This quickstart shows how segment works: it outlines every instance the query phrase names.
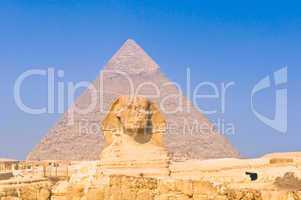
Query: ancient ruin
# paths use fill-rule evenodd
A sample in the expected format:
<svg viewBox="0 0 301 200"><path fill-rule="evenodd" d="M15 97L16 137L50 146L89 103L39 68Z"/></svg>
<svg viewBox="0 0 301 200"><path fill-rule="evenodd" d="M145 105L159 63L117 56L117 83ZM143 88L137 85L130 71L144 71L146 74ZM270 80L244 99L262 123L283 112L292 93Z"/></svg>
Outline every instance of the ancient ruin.
<svg viewBox="0 0 301 200"><path fill-rule="evenodd" d="M165 148L164 141L164 135L166 131L166 119L155 103L142 96L120 96L114 101L100 125L107 144L100 156L100 160L67 162L61 161L27 161L17 162L15 167L10 170L11 176L2 176L0 183L0 200L301 200L301 153L292 153L272 154L256 159L242 159L232 158L201 160L171 161ZM5 167L6 172L11 168Z"/></svg>
<svg viewBox="0 0 301 200"><path fill-rule="evenodd" d="M87 106L90 102L88 90L82 95L37 147L27 158L32 160L20 161L0 160L0 200L301 200L301 152L271 154L255 159L237 159L238 154L227 141L224 137L216 133L201 133L196 130L196 135L183 135L182 129L187 121L190 127L195 120L199 123L212 126L206 118L194 108L190 102L160 73L158 65L132 40L128 40L109 62L101 75L109 71L109 75L102 76L93 84L97 89L97 99L103 98L104 110L100 110L102 105L99 101L95 109L87 114L72 112L75 106ZM177 106L177 100L166 101L165 109L161 109L162 101L169 94L173 94L189 106L190 110L170 114L166 108L173 109ZM152 88L141 89L145 82L157 85L162 95L158 98L146 98L147 94L153 93ZM132 81L134 88L139 90L142 94L129 95L129 85L120 74L126 74ZM83 122L85 127L96 125L100 129L90 134L88 129L79 129ZM176 124L178 128L170 130L166 127L170 123ZM74 123L69 124L70 114ZM91 161L77 161L85 159Z"/></svg>
<svg viewBox="0 0 301 200"><path fill-rule="evenodd" d="M70 172L68 176L64 178L53 176L49 177L35 176L34 172L28 175L28 171L18 170L20 176L14 177L7 180L0 181L0 200L108 200L300 200L301 196L301 154L297 152L293 153L272 154L256 159L217 159L201 161L199 160L193 160L182 162L173 162L169 164L170 174L165 176L150 175L149 177L139 176L132 171L133 175L109 174L105 174L99 169L99 161L84 161L71 163L68 167ZM250 171L258 174L258 179L254 181L244 173ZM136 171L141 170L136 167Z"/></svg>
<svg viewBox="0 0 301 200"><path fill-rule="evenodd" d="M239 154L223 135L218 133L209 121L181 92L178 87L166 78L164 74L160 71L159 65L133 40L129 39L123 45L104 67L102 71L97 78L91 85L97 91L97 95L91 98L91 92L88 88L75 102L35 148L30 152L27 158L29 160L95 160L99 158L99 155L106 145L101 129L98 128L98 123L104 119L113 101L120 96L127 95L147 96L151 101L156 102L160 110L164 110L168 127L164 136L165 144L173 160L202 159L233 157L238 157ZM91 111L84 113L79 112L76 108L87 108L93 99L97 102Z"/></svg>
<svg viewBox="0 0 301 200"><path fill-rule="evenodd" d="M101 154L100 167L106 174L110 171L110 174L147 175L156 175L165 176L169 174L169 157L163 143L163 137L166 132L166 122L165 118L156 105L144 97L139 97L121 96L113 103L109 112L102 123L102 130L108 145Z"/></svg>

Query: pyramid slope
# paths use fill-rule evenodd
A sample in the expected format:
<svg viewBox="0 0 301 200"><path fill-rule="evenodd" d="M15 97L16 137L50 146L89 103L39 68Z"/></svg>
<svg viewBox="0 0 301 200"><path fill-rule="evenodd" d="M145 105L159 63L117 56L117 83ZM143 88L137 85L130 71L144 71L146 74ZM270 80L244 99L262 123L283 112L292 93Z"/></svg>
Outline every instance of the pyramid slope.
<svg viewBox="0 0 301 200"><path fill-rule="evenodd" d="M211 127L210 122L183 96L179 92L176 86L172 85L168 79L159 71L159 67L133 40L128 40L106 65L103 71L93 84L97 90L98 105L90 112L86 114L74 113L74 123L70 125L68 112L66 112L54 127L49 131L44 139L33 150L28 156L28 160L50 160L54 159L63 160L94 160L99 158L100 153L105 146L104 138L99 128L99 124L103 119L113 100L122 95L128 95L132 85L138 95L146 96L157 103L167 111L177 110L180 98L182 105L187 105L188 109L183 109L171 114L164 112L166 116L168 125L167 133L164 137L165 143L174 160L197 159L219 158L230 157L237 157L238 153L231 145L226 138L219 134L199 131L195 129L195 123ZM75 103L69 110L73 110L73 106L85 107L90 104L91 98L88 89L77 99ZM157 91L154 87L158 88L160 95L155 95ZM126 79L122 73L127 73ZM129 84L128 79L130 79L132 84ZM173 95L175 98L168 98ZM105 109L102 111L100 107Z"/></svg>
<svg viewBox="0 0 301 200"><path fill-rule="evenodd" d="M144 50L133 40L132 39L128 39L117 52L107 64L106 66L106 70L115 70L125 72L130 74L149 73L155 71L159 69L159 67L148 54L146 54Z"/></svg>

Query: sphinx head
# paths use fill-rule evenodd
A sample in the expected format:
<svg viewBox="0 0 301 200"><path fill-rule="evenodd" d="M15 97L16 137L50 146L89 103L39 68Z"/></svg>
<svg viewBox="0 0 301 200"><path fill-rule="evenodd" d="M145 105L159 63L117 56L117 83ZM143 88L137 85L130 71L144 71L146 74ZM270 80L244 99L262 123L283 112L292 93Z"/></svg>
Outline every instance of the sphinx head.
<svg viewBox="0 0 301 200"><path fill-rule="evenodd" d="M124 97L120 97L118 101L120 105L114 112L116 112L116 116L125 131L125 133L134 135L138 133L138 132L145 131L149 128L152 128L147 126L151 126L150 121L151 114L150 110L150 106L151 104L146 98L142 97L132 97L122 96Z"/></svg>
<svg viewBox="0 0 301 200"><path fill-rule="evenodd" d="M155 128L165 128L165 120L163 116L159 111L155 105L145 97L140 97L121 96L113 103L109 112L107 116L104 120L102 124L102 128L108 143L113 139L106 135L106 131L110 135L113 130L121 131L125 134L129 135L135 139L143 138L143 140L148 140L145 138L151 138Z"/></svg>

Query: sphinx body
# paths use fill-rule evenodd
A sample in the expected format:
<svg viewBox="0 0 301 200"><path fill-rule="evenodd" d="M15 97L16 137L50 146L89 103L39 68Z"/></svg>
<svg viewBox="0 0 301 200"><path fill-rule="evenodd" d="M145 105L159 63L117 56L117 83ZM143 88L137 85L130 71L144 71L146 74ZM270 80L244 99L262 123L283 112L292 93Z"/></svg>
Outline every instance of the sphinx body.
<svg viewBox="0 0 301 200"><path fill-rule="evenodd" d="M166 130L166 122L164 116L161 114L156 105L144 97L137 97L121 96L113 103L109 112L102 123L102 129L108 146L102 151L100 159L100 167L103 173L112 174L138 175L153 176L157 175L161 176L168 175L169 158L168 153L164 147L163 140L163 136Z"/></svg>

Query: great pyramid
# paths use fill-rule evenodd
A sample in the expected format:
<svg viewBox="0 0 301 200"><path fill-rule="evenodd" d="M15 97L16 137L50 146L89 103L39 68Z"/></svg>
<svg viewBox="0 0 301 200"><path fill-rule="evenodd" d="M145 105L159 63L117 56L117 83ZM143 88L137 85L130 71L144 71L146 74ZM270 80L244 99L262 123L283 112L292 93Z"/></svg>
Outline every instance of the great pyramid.
<svg viewBox="0 0 301 200"><path fill-rule="evenodd" d="M100 153L105 146L103 135L100 130L99 126L114 99L121 95L129 95L133 88L137 95L143 95L157 102L167 119L168 127L167 133L164 138L166 145L174 160L199 159L233 157L237 157L238 153L231 145L224 136L215 132L209 131L209 128L201 129L198 127L208 127L212 128L212 126L205 116L196 109L189 100L181 94L179 89L173 84L161 73L158 65L145 52L135 41L128 39L106 65L98 77L91 85L98 91L96 96L91 95L91 90L86 90L75 102L35 148L29 154L27 160L92 160L99 159ZM83 109L89 106L93 100L97 100L97 104L89 112L83 113L78 111L79 108Z"/></svg>

